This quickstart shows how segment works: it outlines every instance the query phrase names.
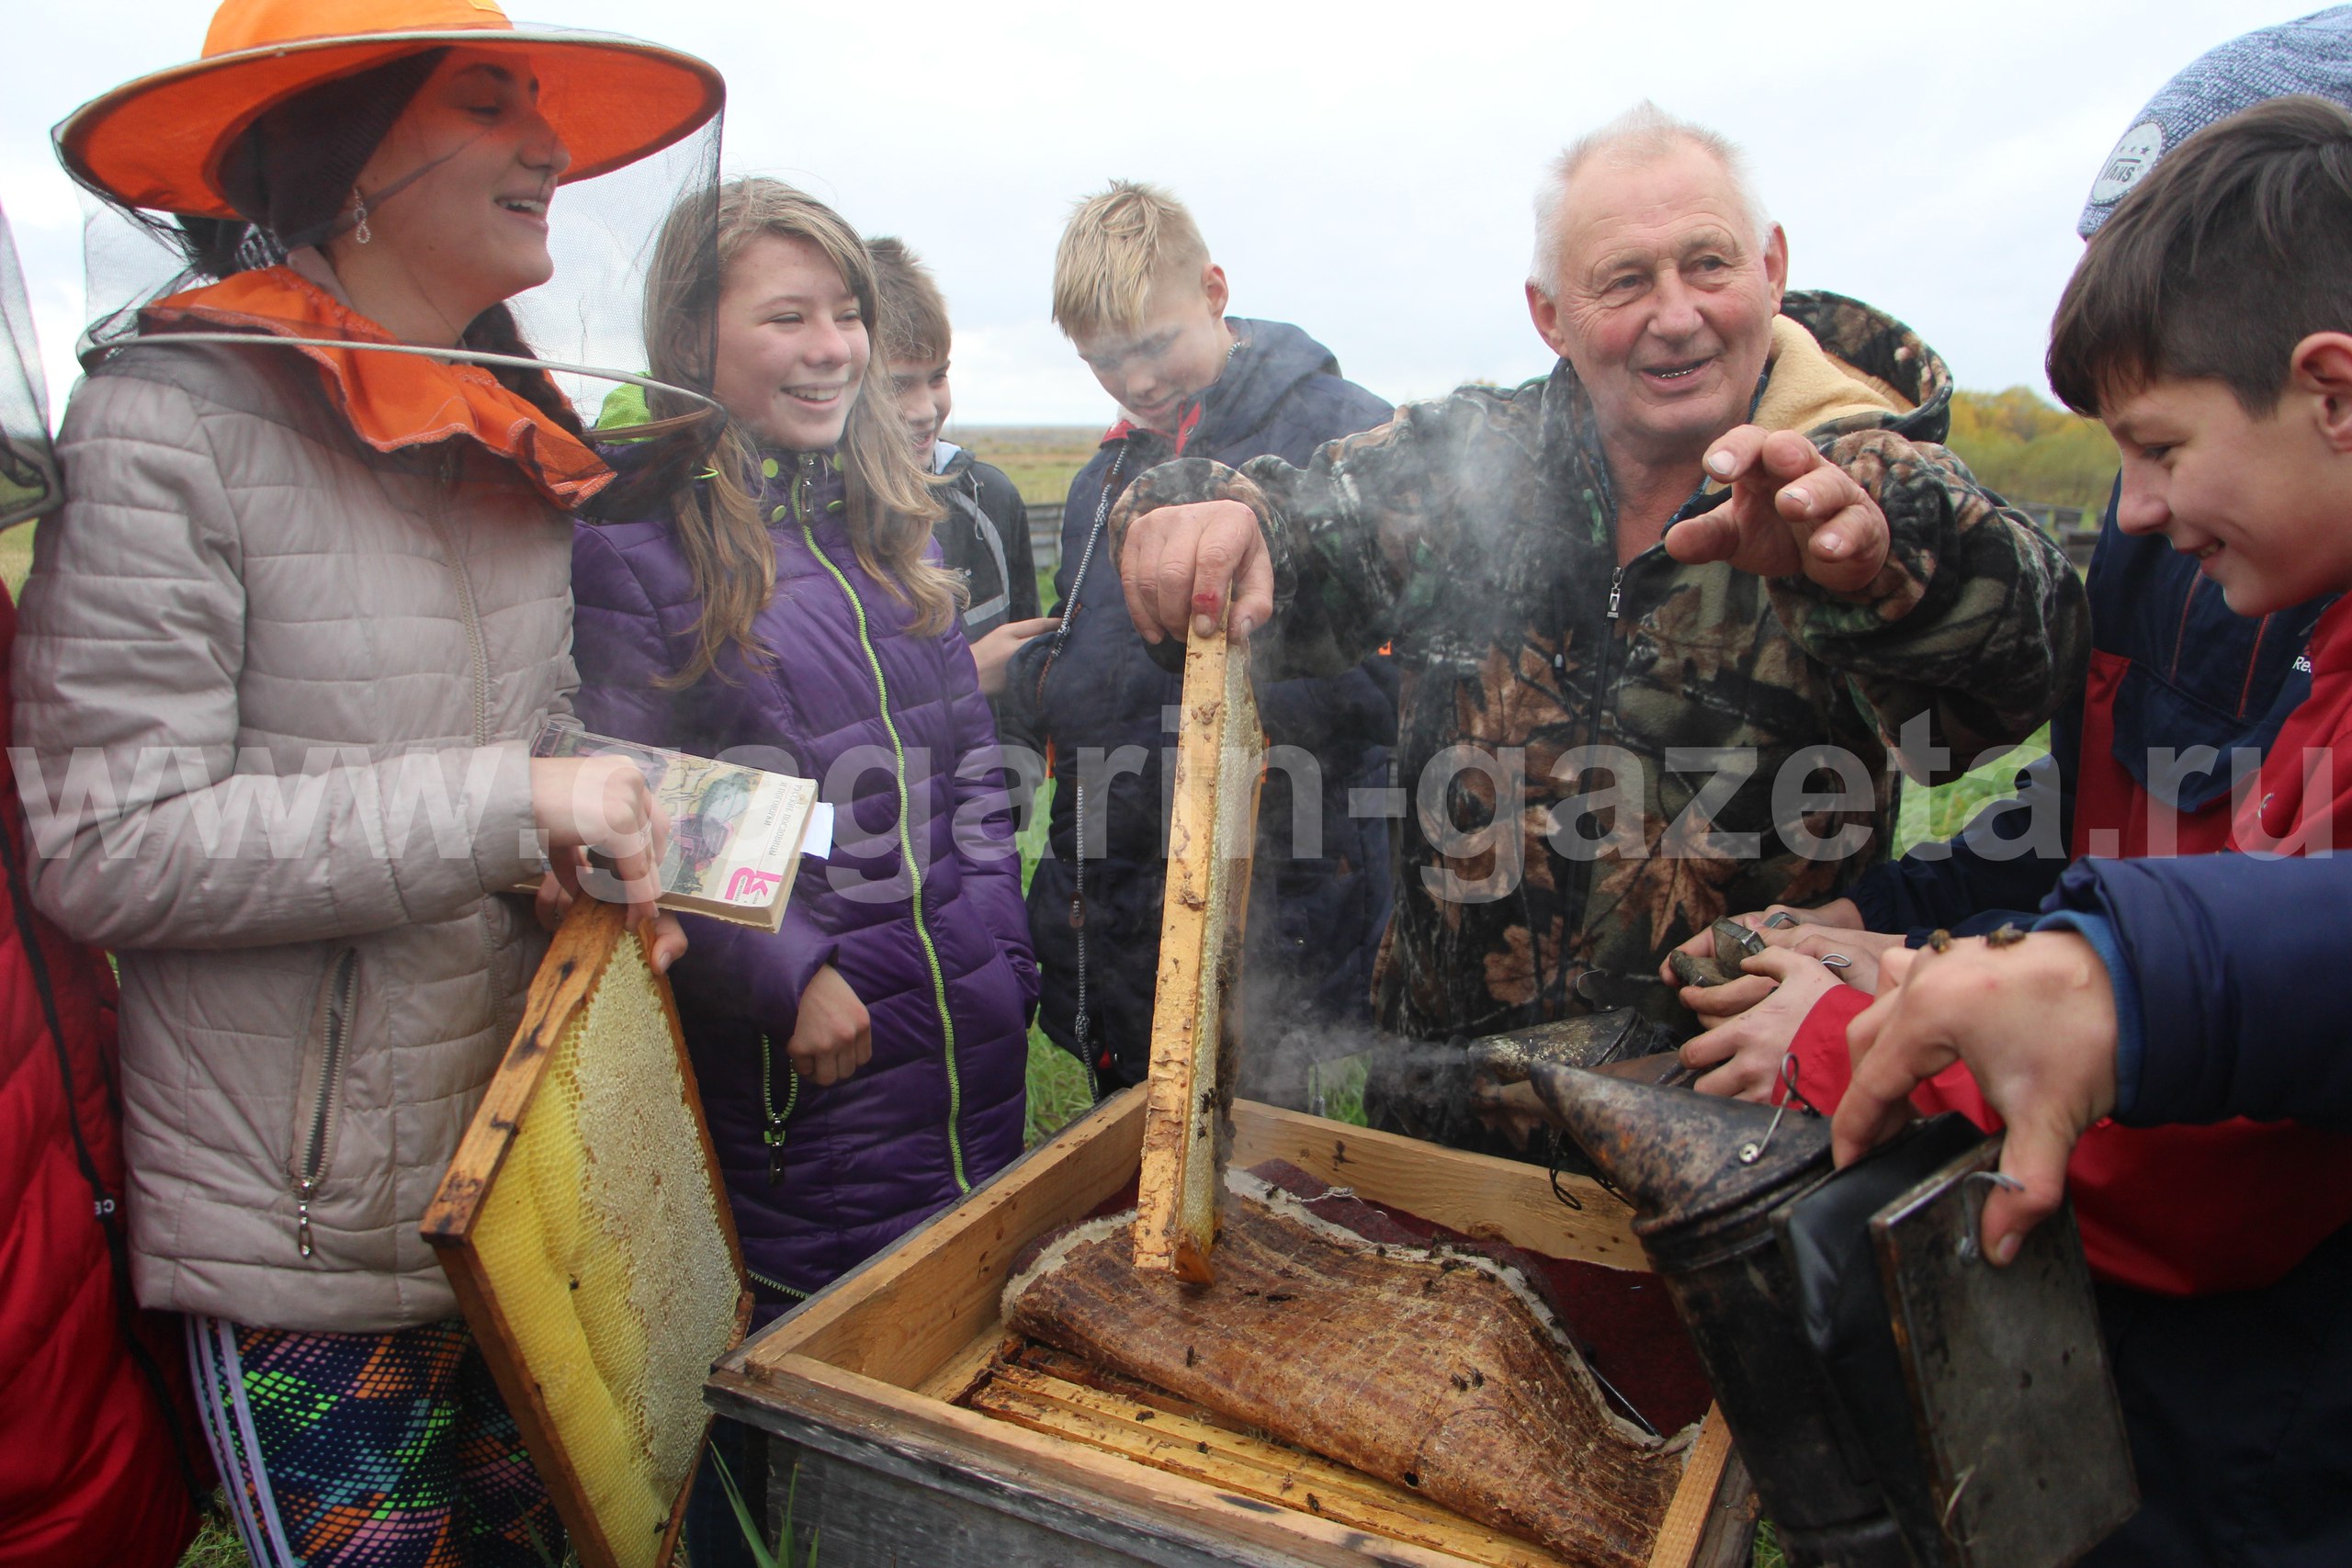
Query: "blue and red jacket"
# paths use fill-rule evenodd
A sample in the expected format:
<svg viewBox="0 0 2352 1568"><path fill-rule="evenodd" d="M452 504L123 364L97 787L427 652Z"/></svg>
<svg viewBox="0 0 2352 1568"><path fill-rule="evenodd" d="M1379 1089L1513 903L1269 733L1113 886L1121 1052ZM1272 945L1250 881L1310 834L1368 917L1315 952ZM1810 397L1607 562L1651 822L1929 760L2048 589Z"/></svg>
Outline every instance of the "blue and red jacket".
<svg viewBox="0 0 2352 1568"><path fill-rule="evenodd" d="M2265 754L2288 716L2310 694L2310 671L2297 666L2331 595L2256 619L2229 611L2219 588L2160 536L2131 536L2120 531L2111 500L2087 579L2093 647L2084 702L2053 718L2050 758L2021 772L2018 795L1988 805L1954 840L1918 846L1899 860L1872 869L1848 889L1870 931L1906 932L1914 946L1937 927L1962 935L1982 934L2008 920L2029 926L2071 862L2085 855L2116 859L2211 852L2228 840L2232 753ZM2055 828L2034 838L2037 816Z"/></svg>
<svg viewBox="0 0 2352 1568"><path fill-rule="evenodd" d="M1988 807L1946 858L1916 855L1871 874L1854 891L1872 929L1983 931L2005 921L2078 930L2100 950L2118 994L2119 1110L2078 1142L2067 1171L2143 1499L2142 1511L2085 1561L2089 1568L2185 1568L2223 1561L2266 1568L2333 1568L2352 1555L2352 1052L2345 1051L2347 1010L2334 978L2352 904L2352 867L2341 857L2271 860L2229 849L2301 854L2315 822L2352 842L2352 769L2321 785L2305 765L2352 740L2352 604L2324 599L2255 620L2228 613L2218 589L2161 539L2122 536L2110 510L2090 575L2095 650L2084 705L2054 728L2052 757L2030 784L2064 820L2057 838L2076 858L2010 852L2031 839L2032 804ZM1814 1007L1793 1043L1804 1093L1826 1109L1841 1098L1849 1070L1845 1027L1870 998L1838 987ZM1987 1128L1999 1124L1962 1067L1920 1087L1921 1110L1959 1109ZM2233 750L2260 755L2260 773L2233 806Z"/></svg>

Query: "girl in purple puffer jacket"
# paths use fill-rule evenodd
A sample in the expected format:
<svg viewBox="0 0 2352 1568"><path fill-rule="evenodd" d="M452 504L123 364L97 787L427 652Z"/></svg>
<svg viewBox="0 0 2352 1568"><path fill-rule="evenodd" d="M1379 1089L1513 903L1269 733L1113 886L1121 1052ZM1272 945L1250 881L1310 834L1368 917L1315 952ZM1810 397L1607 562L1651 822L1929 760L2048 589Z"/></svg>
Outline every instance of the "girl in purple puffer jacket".
<svg viewBox="0 0 2352 1568"><path fill-rule="evenodd" d="M1010 806L1001 781L993 722L956 615L958 582L926 556L939 508L887 399L865 395L876 294L864 244L833 211L778 181L733 181L720 193L716 255L692 240L709 231L707 212L675 214L655 259L646 333L655 376L691 380L716 312L715 394L733 416L712 460L645 521L577 527L574 550L579 718L594 731L812 777L837 813L831 861L805 860L778 933L689 917L690 950L672 972L683 1023L764 1323L1008 1164L1022 1149L1027 1019L1037 995Z"/></svg>

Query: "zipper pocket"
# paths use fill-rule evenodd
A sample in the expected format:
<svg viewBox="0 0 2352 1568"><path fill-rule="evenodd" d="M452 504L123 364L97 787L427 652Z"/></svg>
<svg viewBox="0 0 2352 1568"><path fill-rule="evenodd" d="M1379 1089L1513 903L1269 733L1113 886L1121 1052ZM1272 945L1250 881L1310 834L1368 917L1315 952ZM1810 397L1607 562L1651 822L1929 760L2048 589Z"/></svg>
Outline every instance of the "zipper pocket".
<svg viewBox="0 0 2352 1568"><path fill-rule="evenodd" d="M289 1170L296 1204L299 1255L308 1259L314 1252L310 1206L322 1179L332 1150L345 1070L357 992L358 952L348 947L336 953L324 982L311 1034L319 1048L307 1056L296 1096L297 1130Z"/></svg>
<svg viewBox="0 0 2352 1568"><path fill-rule="evenodd" d="M773 1046L771 1037L763 1032L761 1044L762 1110L763 1122L762 1140L768 1151L768 1182L771 1187L781 1186L787 1121L793 1113L801 1091L797 1070L787 1066L788 1086L786 1102L780 1110L776 1107L773 1091Z"/></svg>

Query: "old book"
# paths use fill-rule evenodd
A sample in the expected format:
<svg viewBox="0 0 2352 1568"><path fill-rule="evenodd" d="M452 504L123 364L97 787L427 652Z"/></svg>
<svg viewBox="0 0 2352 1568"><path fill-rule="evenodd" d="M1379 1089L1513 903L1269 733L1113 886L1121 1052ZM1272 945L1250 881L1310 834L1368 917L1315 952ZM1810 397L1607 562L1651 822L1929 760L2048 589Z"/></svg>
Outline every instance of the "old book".
<svg viewBox="0 0 2352 1568"><path fill-rule="evenodd" d="M814 781L596 735L569 721L552 721L543 728L533 748L534 756L557 758L616 755L635 761L668 818L671 840L660 866L660 907L774 931L780 927L803 852L824 855L830 849L831 807L818 800Z"/></svg>

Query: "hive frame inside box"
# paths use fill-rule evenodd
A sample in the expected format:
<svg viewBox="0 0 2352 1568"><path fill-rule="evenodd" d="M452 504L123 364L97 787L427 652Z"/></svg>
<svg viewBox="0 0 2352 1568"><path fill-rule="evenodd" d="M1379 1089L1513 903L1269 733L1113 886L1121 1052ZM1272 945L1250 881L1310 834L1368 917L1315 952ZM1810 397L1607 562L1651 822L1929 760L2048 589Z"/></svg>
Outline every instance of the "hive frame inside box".
<svg viewBox="0 0 2352 1568"><path fill-rule="evenodd" d="M1016 1257L1034 1238L1088 1216L1135 1180L1141 1149L1146 1090L1137 1086L1114 1099L720 1360L706 1390L714 1407L779 1439L773 1495L780 1506L797 1472L803 1533L813 1499L838 1488L847 1506L822 1511L824 1568L944 1562L1381 1564L1459 1568L1471 1560L1266 1502L953 1404L993 1359L1004 1337L998 1303ZM1544 1169L1456 1151L1247 1101L1235 1103L1235 1166L1281 1158L1323 1179L1441 1224L1544 1255L1631 1269L1646 1268L1624 1204L1588 1179L1559 1179L1585 1207L1573 1211L1554 1196ZM1756 1507L1719 1410L1710 1407L1652 1553L1652 1568L1725 1568L1747 1562Z"/></svg>

